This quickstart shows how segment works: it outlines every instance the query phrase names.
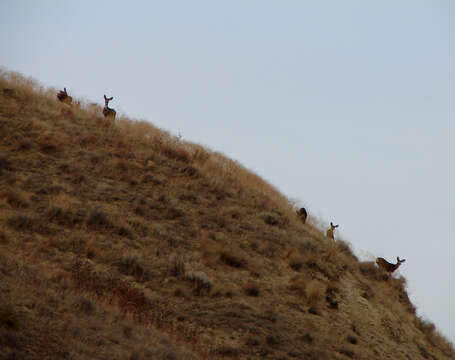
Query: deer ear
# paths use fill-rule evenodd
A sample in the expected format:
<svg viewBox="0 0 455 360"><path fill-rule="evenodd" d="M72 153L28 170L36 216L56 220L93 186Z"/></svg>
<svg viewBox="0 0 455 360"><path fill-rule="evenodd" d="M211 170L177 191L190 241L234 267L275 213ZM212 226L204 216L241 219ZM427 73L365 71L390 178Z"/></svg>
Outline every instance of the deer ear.
<svg viewBox="0 0 455 360"><path fill-rule="evenodd" d="M104 94L104 99L107 100L106 94L105 96Z"/></svg>
<svg viewBox="0 0 455 360"><path fill-rule="evenodd" d="M113 100L113 97L112 97L108 99L111 100L109 101Z"/></svg>

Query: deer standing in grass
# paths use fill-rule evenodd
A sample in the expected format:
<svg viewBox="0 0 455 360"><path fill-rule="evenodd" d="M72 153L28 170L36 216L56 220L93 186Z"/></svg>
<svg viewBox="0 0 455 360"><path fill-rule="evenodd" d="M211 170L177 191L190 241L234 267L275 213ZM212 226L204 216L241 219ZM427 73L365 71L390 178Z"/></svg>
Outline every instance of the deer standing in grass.
<svg viewBox="0 0 455 360"><path fill-rule="evenodd" d="M378 258L376 259L376 263L378 266L378 267L382 269L390 275L404 262L407 261L404 259L400 260L398 256L397 259L397 263L395 264L390 263L383 258Z"/></svg>
<svg viewBox="0 0 455 360"><path fill-rule="evenodd" d="M305 224L307 219L308 214L307 213L306 209L305 208L301 208L297 211L296 212L297 214L301 220L303 224Z"/></svg>
<svg viewBox="0 0 455 360"><path fill-rule="evenodd" d="M67 104L71 104L72 102L72 97L68 95L66 88L63 88L65 89L59 91L57 94L57 98L59 101Z"/></svg>
<svg viewBox="0 0 455 360"><path fill-rule="evenodd" d="M104 117L111 117L114 119L115 119L116 113L116 111L108 106L109 102L110 101L114 98L112 97L109 98L104 95L105 105L105 106L103 109L103 113Z"/></svg>
<svg viewBox="0 0 455 360"><path fill-rule="evenodd" d="M334 230L338 227L340 226L338 225L333 225L332 221L330 224L331 228L327 230L326 235L327 237L333 239L331 240L335 240L334 237Z"/></svg>

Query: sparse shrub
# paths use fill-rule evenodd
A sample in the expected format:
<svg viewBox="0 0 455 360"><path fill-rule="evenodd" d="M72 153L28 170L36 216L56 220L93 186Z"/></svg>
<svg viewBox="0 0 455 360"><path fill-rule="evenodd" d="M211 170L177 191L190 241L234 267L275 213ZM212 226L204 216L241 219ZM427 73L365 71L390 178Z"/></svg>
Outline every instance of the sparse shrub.
<svg viewBox="0 0 455 360"><path fill-rule="evenodd" d="M340 240L339 239L336 243L336 245L339 251L344 254L353 259L356 261L358 261L358 259L353 252L350 244L344 241Z"/></svg>
<svg viewBox="0 0 455 360"><path fill-rule="evenodd" d="M60 225L65 226L71 227L76 225L82 223L84 219L84 214L81 212L77 212L73 213L72 211L67 209L63 209L57 206L54 206L48 210L46 215L48 220L56 223Z"/></svg>
<svg viewBox="0 0 455 360"><path fill-rule="evenodd" d="M132 338L133 334L133 330L131 326L124 326L123 329L123 334L125 338L130 339Z"/></svg>
<svg viewBox="0 0 455 360"><path fill-rule="evenodd" d="M282 341L278 335L274 334L275 335L269 334L268 334L265 339L265 342L270 346L275 346L279 345Z"/></svg>
<svg viewBox="0 0 455 360"><path fill-rule="evenodd" d="M266 214L262 216L262 218L266 224L273 226L275 226L279 225L279 220L274 216L270 214Z"/></svg>
<svg viewBox="0 0 455 360"><path fill-rule="evenodd" d="M24 151L31 150L33 147L33 143L26 139L21 139L20 141L19 139L15 145L15 150L18 151Z"/></svg>
<svg viewBox="0 0 455 360"><path fill-rule="evenodd" d="M311 280L308 284L306 288L307 296L307 302L310 307L310 308L317 309L318 306L323 298L326 291L325 286L324 284L317 280Z"/></svg>
<svg viewBox="0 0 455 360"><path fill-rule="evenodd" d="M26 216L20 215L11 217L7 222L7 225L12 228L18 231L26 232L31 233L38 233L42 235L49 235L52 233L51 229L47 227L45 223L41 220L37 218L31 218Z"/></svg>
<svg viewBox="0 0 455 360"><path fill-rule="evenodd" d="M352 344L354 344L354 345L358 343L358 341L357 337L349 335L347 338L347 341Z"/></svg>
<svg viewBox="0 0 455 360"><path fill-rule="evenodd" d="M298 271L301 269L304 263L304 258L301 256L297 254L294 254L290 256L289 261L289 265L293 270Z"/></svg>
<svg viewBox="0 0 455 360"><path fill-rule="evenodd" d="M252 282L248 282L244 287L244 291L248 296L257 297L260 295L260 290L258 284Z"/></svg>
<svg viewBox="0 0 455 360"><path fill-rule="evenodd" d="M187 280L193 283L194 289L193 288L194 294L198 296L203 294L204 293L210 293L211 290L213 286L213 283L204 272L200 271L196 271L194 272L190 272L186 277Z"/></svg>
<svg viewBox="0 0 455 360"><path fill-rule="evenodd" d="M379 281L383 281L387 280L388 276L377 267L374 262L359 262L359 270L361 274L373 280Z"/></svg>
<svg viewBox="0 0 455 360"><path fill-rule="evenodd" d="M116 265L120 272L125 275L133 276L136 280L141 281L146 281L150 279L150 274L145 265L143 260L138 255L134 254L127 254L117 261Z"/></svg>
<svg viewBox="0 0 455 360"><path fill-rule="evenodd" d="M116 232L119 236L128 238L130 239L134 239L134 235L131 229L125 225L124 225L117 227Z"/></svg>
<svg viewBox="0 0 455 360"><path fill-rule="evenodd" d="M1 175L1 171L4 170L12 171L13 170L12 165L10 160L4 157L0 157L0 173Z"/></svg>
<svg viewBox="0 0 455 360"><path fill-rule="evenodd" d="M169 258L171 265L170 269L170 273L172 276L179 277L184 276L185 272L185 264L183 256L175 254L171 254L170 259Z"/></svg>
<svg viewBox="0 0 455 360"><path fill-rule="evenodd" d="M88 226L94 229L103 229L112 228L112 224L105 212L101 209L97 208L92 210L88 217L86 222L87 226Z"/></svg>
<svg viewBox="0 0 455 360"><path fill-rule="evenodd" d="M232 251L223 250L220 255L220 260L226 264L232 267L239 268L245 268L247 264L247 261L238 255L233 253Z"/></svg>
<svg viewBox="0 0 455 360"><path fill-rule="evenodd" d="M59 151L59 146L57 142L51 139L45 139L37 141L37 144L40 150L41 151L45 153L55 153Z"/></svg>
<svg viewBox="0 0 455 360"><path fill-rule="evenodd" d="M216 352L217 354L223 357L236 358L239 356L240 352L241 351L237 348L230 346L224 345L220 347L216 350Z"/></svg>
<svg viewBox="0 0 455 360"><path fill-rule="evenodd" d="M191 165L185 166L187 167L182 168L181 172L188 175L189 177L194 178L200 178L200 173L198 169Z"/></svg>
<svg viewBox="0 0 455 360"><path fill-rule="evenodd" d="M17 313L13 306L10 304L0 304L0 327L11 329L17 329L19 324L19 318Z"/></svg>
<svg viewBox="0 0 455 360"><path fill-rule="evenodd" d="M167 156L169 158L186 163L190 163L191 161L191 155L184 149L175 145L171 144L163 144L161 147L161 151L163 155Z"/></svg>
<svg viewBox="0 0 455 360"><path fill-rule="evenodd" d="M294 278L291 281L289 288L300 296L305 297L307 296L307 292L306 289L308 282L305 278L304 276L298 276Z"/></svg>
<svg viewBox="0 0 455 360"><path fill-rule="evenodd" d="M87 315L92 315L95 311L95 306L92 301L84 296L80 296L75 300L74 304L75 308Z"/></svg>
<svg viewBox="0 0 455 360"><path fill-rule="evenodd" d="M11 207L16 208L25 208L29 206L29 202L27 198L26 198L24 194L18 191L8 190L3 193L2 196L6 198L7 202Z"/></svg>
<svg viewBox="0 0 455 360"><path fill-rule="evenodd" d="M339 353L344 355L350 358L354 358L355 356L355 355L354 351L348 348L342 348L338 350Z"/></svg>

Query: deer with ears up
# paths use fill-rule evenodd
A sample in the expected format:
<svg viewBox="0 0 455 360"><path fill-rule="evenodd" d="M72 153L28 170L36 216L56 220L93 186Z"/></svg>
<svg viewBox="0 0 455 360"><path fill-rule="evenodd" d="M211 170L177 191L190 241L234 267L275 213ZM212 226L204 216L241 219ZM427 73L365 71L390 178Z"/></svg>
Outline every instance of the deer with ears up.
<svg viewBox="0 0 455 360"><path fill-rule="evenodd" d="M65 89L59 91L57 94L57 98L59 101L67 104L71 104L72 102L72 97L68 95L66 88L63 88Z"/></svg>
<svg viewBox="0 0 455 360"><path fill-rule="evenodd" d="M376 260L376 264L377 264L379 268L383 269L383 270L391 275L400 265L406 261L406 259L404 259L400 260L398 256L397 259L397 263L395 264L390 263L383 258L377 258Z"/></svg>
<svg viewBox="0 0 455 360"><path fill-rule="evenodd" d="M334 230L338 227L340 226L338 225L333 225L332 221L330 224L331 228L327 230L326 235L327 237L332 239L333 241L334 239Z"/></svg>
<svg viewBox="0 0 455 360"><path fill-rule="evenodd" d="M111 117L115 120L116 112L113 108L109 108L108 103L114 98L112 97L109 98L104 95L105 105L105 106L103 109L103 113L104 117Z"/></svg>

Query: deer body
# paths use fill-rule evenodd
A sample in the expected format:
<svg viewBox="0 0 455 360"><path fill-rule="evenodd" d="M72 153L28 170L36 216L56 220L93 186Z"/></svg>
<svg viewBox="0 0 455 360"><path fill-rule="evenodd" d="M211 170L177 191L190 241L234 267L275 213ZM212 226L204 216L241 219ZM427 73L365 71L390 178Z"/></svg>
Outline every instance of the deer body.
<svg viewBox="0 0 455 360"><path fill-rule="evenodd" d="M297 214L301 220L304 225L306 222L307 216L308 216L307 212L305 208L301 208L297 211L296 212Z"/></svg>
<svg viewBox="0 0 455 360"><path fill-rule="evenodd" d="M64 90L60 90L57 94L57 99L61 102L68 104L71 104L72 102L72 97L67 94L67 91L65 87Z"/></svg>
<svg viewBox="0 0 455 360"><path fill-rule="evenodd" d="M116 113L116 111L108 106L109 100L110 102L113 98L114 97L107 98L105 94L104 96L105 102L105 106L103 109L103 113L104 117L111 117L115 119Z"/></svg>
<svg viewBox="0 0 455 360"><path fill-rule="evenodd" d="M327 230L326 235L327 237L332 239L333 241L334 239L334 230L340 225L333 225L332 221L330 224L331 228Z"/></svg>
<svg viewBox="0 0 455 360"><path fill-rule="evenodd" d="M378 258L376 259L376 263L378 266L378 267L391 274L392 273L404 262L407 261L404 259L400 260L398 256L397 259L397 263L395 264L390 263L383 258Z"/></svg>

